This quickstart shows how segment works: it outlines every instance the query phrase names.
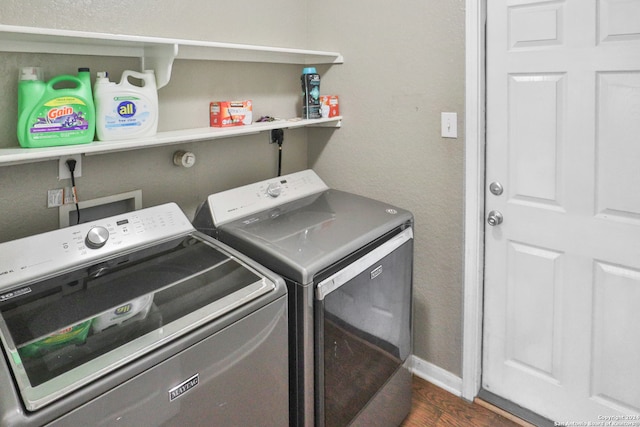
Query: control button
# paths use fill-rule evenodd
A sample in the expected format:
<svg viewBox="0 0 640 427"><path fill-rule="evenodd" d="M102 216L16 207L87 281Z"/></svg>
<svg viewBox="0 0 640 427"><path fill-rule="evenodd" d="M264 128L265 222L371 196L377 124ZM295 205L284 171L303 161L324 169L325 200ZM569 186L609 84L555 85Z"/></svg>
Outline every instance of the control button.
<svg viewBox="0 0 640 427"><path fill-rule="evenodd" d="M88 233L85 239L86 246L92 249L96 249L100 248L105 245L109 237L109 233L106 228L101 226L97 226L92 228Z"/></svg>
<svg viewBox="0 0 640 427"><path fill-rule="evenodd" d="M270 197L275 198L281 195L282 187L279 183L270 183L267 188L266 192Z"/></svg>

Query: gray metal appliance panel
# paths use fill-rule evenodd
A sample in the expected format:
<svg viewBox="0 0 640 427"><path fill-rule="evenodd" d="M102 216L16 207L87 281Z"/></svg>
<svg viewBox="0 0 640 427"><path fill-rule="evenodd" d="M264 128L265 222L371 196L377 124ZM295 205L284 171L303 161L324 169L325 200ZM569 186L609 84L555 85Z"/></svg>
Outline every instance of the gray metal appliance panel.
<svg viewBox="0 0 640 427"><path fill-rule="evenodd" d="M164 425L187 425L209 425L202 422L192 422L194 417L206 416L210 419L231 420L227 425L234 426L233 417L244 417L257 422L237 425L287 425L288 419L287 296L279 292L280 297L267 303L262 299L251 302L242 310L238 310L170 343L162 349L147 355L70 395L34 413L24 412L18 392L13 385L4 357L0 357L0 384L4 384L0 400L0 427L32 427L46 425L64 426L113 425L151 426ZM168 391L200 371L199 386L169 404ZM168 411L173 413L176 406L187 412L179 416L185 418L170 420Z"/></svg>
<svg viewBox="0 0 640 427"><path fill-rule="evenodd" d="M71 427L95 425L162 426L186 425L191 426L268 426L279 427L288 425L288 365L286 356L287 342L286 298L284 297L240 320L232 326L222 330L123 384L52 423L52 427ZM200 377L197 385L173 401L169 401L169 390L196 374Z"/></svg>
<svg viewBox="0 0 640 427"><path fill-rule="evenodd" d="M324 192L231 222L220 227L217 231L217 238L281 275L302 284L307 284L313 281L314 275L393 229L413 220L412 214L408 211L383 202L346 192L331 189Z"/></svg>
<svg viewBox="0 0 640 427"><path fill-rule="evenodd" d="M408 359L403 366L399 368L378 392L365 408L359 413L357 418L353 420L349 427L377 427L400 426L411 410L412 396L412 374L410 370L411 363Z"/></svg>
<svg viewBox="0 0 640 427"><path fill-rule="evenodd" d="M316 362L318 367L316 389L316 425L321 426L349 425L359 417L361 411L368 407L389 380L408 359L412 349L411 313L412 309L412 269L413 242L411 228L404 231L326 280L332 282L340 281L341 276L346 280L316 302ZM404 407L408 401L401 401L403 394L396 390L398 405ZM324 285L321 281L317 289Z"/></svg>

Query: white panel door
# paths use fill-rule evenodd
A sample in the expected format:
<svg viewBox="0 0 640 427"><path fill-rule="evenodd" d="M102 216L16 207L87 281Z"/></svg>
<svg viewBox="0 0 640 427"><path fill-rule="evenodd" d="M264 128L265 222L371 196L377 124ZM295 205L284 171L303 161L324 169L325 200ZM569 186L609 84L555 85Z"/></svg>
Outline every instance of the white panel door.
<svg viewBox="0 0 640 427"><path fill-rule="evenodd" d="M502 224L486 227L485 268L485 308L483 347L483 388L554 421L601 422L609 415L629 415L635 426L640 426L640 237L640 0L487 0L487 170L486 211L499 211L504 217ZM499 182L505 191L498 196L489 191L492 182Z"/></svg>

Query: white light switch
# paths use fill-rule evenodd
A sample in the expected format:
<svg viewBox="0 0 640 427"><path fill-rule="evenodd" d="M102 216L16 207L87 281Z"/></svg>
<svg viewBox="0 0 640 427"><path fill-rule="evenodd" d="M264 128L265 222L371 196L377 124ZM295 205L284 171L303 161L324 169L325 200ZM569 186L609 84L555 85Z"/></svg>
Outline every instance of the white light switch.
<svg viewBox="0 0 640 427"><path fill-rule="evenodd" d="M453 112L441 112L441 136L445 138L457 138L457 113Z"/></svg>

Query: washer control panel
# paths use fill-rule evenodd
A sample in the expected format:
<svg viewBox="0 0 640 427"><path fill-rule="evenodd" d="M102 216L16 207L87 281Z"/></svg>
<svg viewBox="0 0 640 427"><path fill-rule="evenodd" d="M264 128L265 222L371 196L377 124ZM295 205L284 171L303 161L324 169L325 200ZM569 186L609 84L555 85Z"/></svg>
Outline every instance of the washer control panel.
<svg viewBox="0 0 640 427"><path fill-rule="evenodd" d="M166 204L48 232L0 244L0 292L17 283L23 283L35 278L51 275L87 262L98 261L104 257L192 232L194 229L186 216L174 202Z"/></svg>
<svg viewBox="0 0 640 427"><path fill-rule="evenodd" d="M308 169L303 171L258 182L211 195L206 199L213 217L213 224L217 227L223 224L293 201L330 189L313 170Z"/></svg>

